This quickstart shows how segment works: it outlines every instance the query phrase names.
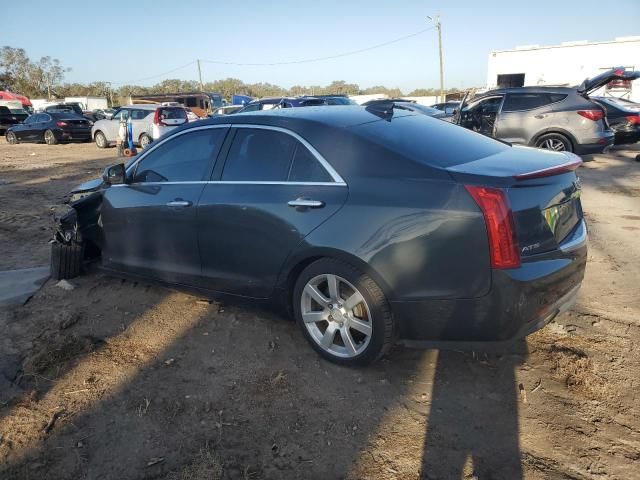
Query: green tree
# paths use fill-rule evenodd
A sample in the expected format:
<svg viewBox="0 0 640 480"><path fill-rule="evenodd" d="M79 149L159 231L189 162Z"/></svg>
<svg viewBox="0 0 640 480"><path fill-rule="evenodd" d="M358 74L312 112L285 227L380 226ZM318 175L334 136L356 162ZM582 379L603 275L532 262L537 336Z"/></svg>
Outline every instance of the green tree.
<svg viewBox="0 0 640 480"><path fill-rule="evenodd" d="M0 76L4 87L21 94L29 96L51 96L55 94L56 87L60 85L65 75L70 69L62 66L59 60L48 56L42 57L36 62L30 60L24 49L5 46L0 49Z"/></svg>

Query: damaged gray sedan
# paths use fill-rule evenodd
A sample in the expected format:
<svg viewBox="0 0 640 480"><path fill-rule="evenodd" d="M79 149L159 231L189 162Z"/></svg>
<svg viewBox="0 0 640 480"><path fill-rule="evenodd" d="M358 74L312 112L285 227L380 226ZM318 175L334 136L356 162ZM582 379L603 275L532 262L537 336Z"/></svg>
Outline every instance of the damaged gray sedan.
<svg viewBox="0 0 640 480"><path fill-rule="evenodd" d="M323 357L341 364L365 364L380 358L394 342L459 341L499 341L522 337L540 328L573 303L585 272L587 236L575 170L582 163L576 155L510 146L462 128L394 105L362 108L349 106L313 107L219 117L177 128L129 162L108 167L101 180L91 181L69 195L70 212L60 219L52 248L52 274L58 278L77 276L85 260L96 258L105 270L211 293L278 302L295 317L310 345Z"/></svg>

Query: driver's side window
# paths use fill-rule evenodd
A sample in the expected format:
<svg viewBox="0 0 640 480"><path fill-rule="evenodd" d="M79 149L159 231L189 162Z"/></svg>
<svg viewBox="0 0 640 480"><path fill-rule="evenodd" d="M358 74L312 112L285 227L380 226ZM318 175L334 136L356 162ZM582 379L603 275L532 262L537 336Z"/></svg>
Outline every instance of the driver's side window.
<svg viewBox="0 0 640 480"><path fill-rule="evenodd" d="M502 101L502 96L498 96L480 100L476 103L470 105L466 110L472 112L484 115L490 114L494 114L498 112L500 105Z"/></svg>
<svg viewBox="0 0 640 480"><path fill-rule="evenodd" d="M142 158L137 166L133 179L133 183L202 181L213 159L217 153L224 139L227 128L213 128L191 132L176 136L155 148Z"/></svg>

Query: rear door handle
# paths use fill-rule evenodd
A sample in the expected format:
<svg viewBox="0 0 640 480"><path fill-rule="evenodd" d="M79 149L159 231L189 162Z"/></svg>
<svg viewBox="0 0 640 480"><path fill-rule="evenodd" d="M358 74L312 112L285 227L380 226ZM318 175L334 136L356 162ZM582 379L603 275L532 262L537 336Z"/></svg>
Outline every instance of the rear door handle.
<svg viewBox="0 0 640 480"><path fill-rule="evenodd" d="M179 200L175 200L167 203L166 202L166 206L173 207L188 207L192 205L192 202L188 201Z"/></svg>
<svg viewBox="0 0 640 480"><path fill-rule="evenodd" d="M299 199L288 201L288 205L292 207L318 208L322 208L325 204L321 201L301 198L297 198Z"/></svg>

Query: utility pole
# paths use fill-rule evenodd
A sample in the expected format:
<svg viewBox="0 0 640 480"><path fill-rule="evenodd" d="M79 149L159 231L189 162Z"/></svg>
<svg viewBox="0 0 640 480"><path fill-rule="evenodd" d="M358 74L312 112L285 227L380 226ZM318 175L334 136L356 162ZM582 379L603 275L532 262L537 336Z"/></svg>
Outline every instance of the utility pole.
<svg viewBox="0 0 640 480"><path fill-rule="evenodd" d="M201 70L200 61L201 60L197 59L197 63L199 79L200 87L201 92L204 92L204 88L203 86Z"/></svg>
<svg viewBox="0 0 640 480"><path fill-rule="evenodd" d="M440 76L440 102L444 102L444 70L443 63L442 40L442 31L440 19L440 15L439 14L434 17L427 16L428 19L434 22L438 33L439 60Z"/></svg>

